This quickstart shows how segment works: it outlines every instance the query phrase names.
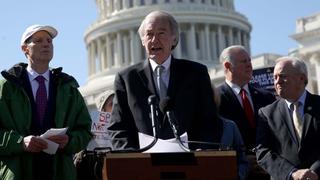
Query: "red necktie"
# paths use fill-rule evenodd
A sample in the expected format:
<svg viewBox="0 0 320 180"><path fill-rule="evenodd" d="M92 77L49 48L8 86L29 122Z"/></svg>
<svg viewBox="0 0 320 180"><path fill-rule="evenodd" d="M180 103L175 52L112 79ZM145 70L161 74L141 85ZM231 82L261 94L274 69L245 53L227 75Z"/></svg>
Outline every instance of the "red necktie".
<svg viewBox="0 0 320 180"><path fill-rule="evenodd" d="M35 78L39 84L38 91L37 89L36 96L36 102L37 114L37 118L40 124L42 125L42 122L44 118L47 104L47 93L45 85L45 78L42 76L40 75Z"/></svg>
<svg viewBox="0 0 320 180"><path fill-rule="evenodd" d="M243 90L242 88L240 92L243 105L243 108L245 112L247 118L251 127L253 128L255 127L254 114L254 113L252 109L251 105L244 89Z"/></svg>

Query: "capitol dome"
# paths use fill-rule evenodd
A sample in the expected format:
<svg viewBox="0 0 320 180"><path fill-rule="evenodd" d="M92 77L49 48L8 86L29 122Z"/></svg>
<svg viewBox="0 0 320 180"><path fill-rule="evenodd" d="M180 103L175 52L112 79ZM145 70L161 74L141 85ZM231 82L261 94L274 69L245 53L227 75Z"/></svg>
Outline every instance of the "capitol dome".
<svg viewBox="0 0 320 180"><path fill-rule="evenodd" d="M85 34L85 39L88 55L88 76L87 83L80 90L85 99L90 110L95 109L94 100L100 94L106 90L113 88L114 77L117 72L126 67L144 60L146 56L137 31L140 24L144 17L153 10L160 10L168 12L173 15L179 24L180 36L180 41L173 52L174 57L192 60L207 65L211 78L223 80L223 74L219 60L219 54L225 47L236 44L243 45L250 53L250 38L251 26L246 17L235 10L233 0L96 0L99 15L97 20L88 28Z"/></svg>

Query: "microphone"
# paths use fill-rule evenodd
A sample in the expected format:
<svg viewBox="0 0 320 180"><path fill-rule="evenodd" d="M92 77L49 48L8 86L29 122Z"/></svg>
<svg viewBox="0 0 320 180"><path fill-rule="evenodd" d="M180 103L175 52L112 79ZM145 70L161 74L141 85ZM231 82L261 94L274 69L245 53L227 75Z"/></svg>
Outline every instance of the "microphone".
<svg viewBox="0 0 320 180"><path fill-rule="evenodd" d="M224 146L220 143L211 142L197 141L192 141L186 140L188 141L182 141L178 133L179 129L179 124L174 114L173 109L173 105L171 99L170 101L170 97L166 97L161 100L159 105L160 111L166 115L173 133L179 144L184 150L189 151L190 151L184 144L184 143L193 144L204 145L212 147L211 149L215 149L223 150L230 149L230 147Z"/></svg>
<svg viewBox="0 0 320 180"><path fill-rule="evenodd" d="M169 97L166 97L162 100L161 100L159 105L160 111L166 115L168 119L170 126L175 137L179 145L184 151L188 152L191 150L185 146L181 140L179 135L178 132L178 124L174 114L172 110L172 105Z"/></svg>
<svg viewBox="0 0 320 180"><path fill-rule="evenodd" d="M153 141L145 147L137 149L131 148L126 149L110 150L107 152L114 153L140 153L148 150L155 145L158 140L158 118L156 112L157 114L158 102L157 97L154 95L150 95L148 98L148 104L150 105L151 119L152 126L153 132ZM97 150L99 150L98 148Z"/></svg>
<svg viewBox="0 0 320 180"><path fill-rule="evenodd" d="M172 105L169 97L165 97L164 99L160 101L159 107L161 112L165 114L167 117L171 128L176 139L180 138L178 134L178 124L174 114L172 110Z"/></svg>
<svg viewBox="0 0 320 180"><path fill-rule="evenodd" d="M153 136L157 138L158 138L158 122L156 118L157 117L156 114L157 103L158 105L157 97L154 95L150 95L148 98L148 104L150 105L151 117L152 126L153 132Z"/></svg>

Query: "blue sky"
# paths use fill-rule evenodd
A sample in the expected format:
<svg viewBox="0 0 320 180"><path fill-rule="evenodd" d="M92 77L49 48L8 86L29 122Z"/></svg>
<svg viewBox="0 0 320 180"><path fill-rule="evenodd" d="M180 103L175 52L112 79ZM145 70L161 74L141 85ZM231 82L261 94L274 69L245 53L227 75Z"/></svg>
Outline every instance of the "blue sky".
<svg viewBox="0 0 320 180"><path fill-rule="evenodd" d="M52 67L62 66L66 72L72 75L78 80L80 85L84 85L87 80L87 53L84 41L84 32L97 18L97 10L95 0L30 0L26 1L22 0L2 0L0 8L0 21L1 25L0 36L0 70L8 69L14 64L18 62L27 62L21 50L19 44L21 35L27 26L34 24L48 24L58 28L59 34L54 40L55 50L55 54L51 64ZM255 55L268 52L286 55L291 48L295 48L299 45L288 36L295 34L295 23L297 18L312 15L316 13L320 13L320 5L319 0L234 0L235 4L236 10L246 16L253 27L251 34L251 49L252 55Z"/></svg>

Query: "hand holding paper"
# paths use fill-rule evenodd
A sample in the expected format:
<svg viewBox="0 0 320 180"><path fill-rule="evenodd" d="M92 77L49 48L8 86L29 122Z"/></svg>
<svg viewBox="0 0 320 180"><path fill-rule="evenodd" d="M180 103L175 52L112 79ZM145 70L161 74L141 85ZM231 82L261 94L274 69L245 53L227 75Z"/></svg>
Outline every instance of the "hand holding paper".
<svg viewBox="0 0 320 180"><path fill-rule="evenodd" d="M44 149L43 151L49 154L55 154L60 144L61 148L62 148L67 144L68 140L68 136L66 135L65 135L68 128L67 127L65 128L52 128L48 130L43 134L40 137L44 139L48 144L48 145L47 149Z"/></svg>

